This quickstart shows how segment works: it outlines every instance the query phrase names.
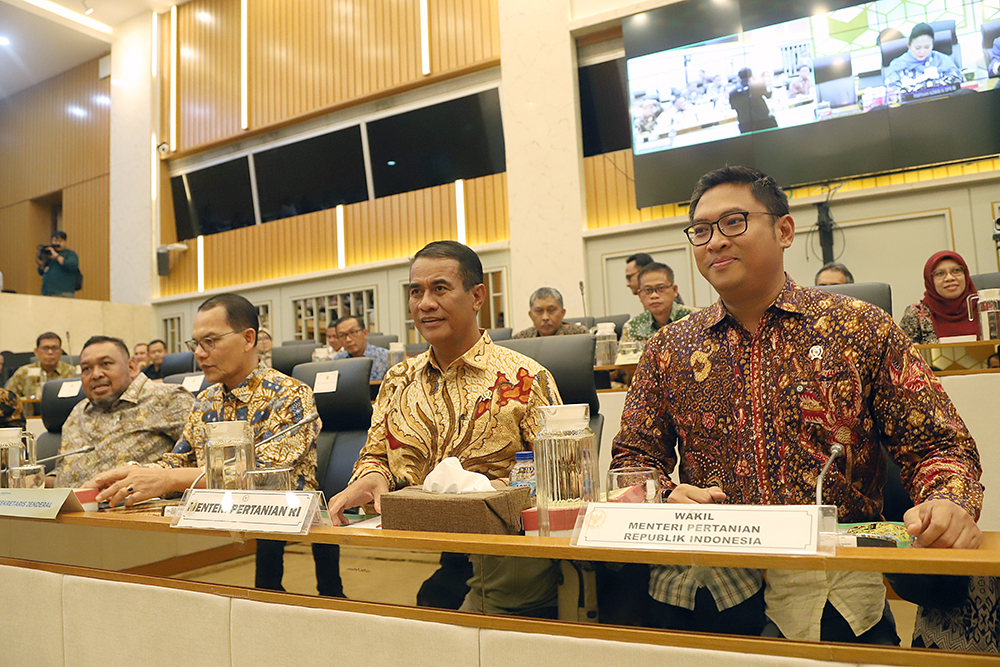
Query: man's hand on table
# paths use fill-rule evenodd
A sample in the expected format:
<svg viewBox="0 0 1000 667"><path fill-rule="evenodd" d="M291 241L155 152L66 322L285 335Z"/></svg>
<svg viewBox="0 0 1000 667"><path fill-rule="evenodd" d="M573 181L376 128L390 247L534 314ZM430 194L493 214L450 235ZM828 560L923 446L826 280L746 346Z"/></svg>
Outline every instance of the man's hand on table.
<svg viewBox="0 0 1000 667"><path fill-rule="evenodd" d="M904 515L903 519L908 533L916 538L913 547L953 548L974 549L979 547L982 541L982 533L972 516L962 507L948 500L938 499L923 502L909 509Z"/></svg>
<svg viewBox="0 0 1000 667"><path fill-rule="evenodd" d="M726 499L726 495L719 486L715 486L704 488L686 484L679 484L672 490L667 498L667 503L683 503L712 504L720 502Z"/></svg>
<svg viewBox="0 0 1000 667"><path fill-rule="evenodd" d="M349 523L344 514L344 509L360 506L369 503L374 503L376 512L381 514L380 496L389 491L388 483L384 476L376 472L371 472L356 480L344 490L331 498L328 505L331 518L336 525L345 525Z"/></svg>
<svg viewBox="0 0 1000 667"><path fill-rule="evenodd" d="M123 504L129 506L141 501L163 496L168 493L185 489L202 470L198 468L168 469L155 467L149 468L132 465L126 465L109 470L97 475L83 484L83 488L97 488L102 490L97 497L98 502L106 501L113 507Z"/></svg>

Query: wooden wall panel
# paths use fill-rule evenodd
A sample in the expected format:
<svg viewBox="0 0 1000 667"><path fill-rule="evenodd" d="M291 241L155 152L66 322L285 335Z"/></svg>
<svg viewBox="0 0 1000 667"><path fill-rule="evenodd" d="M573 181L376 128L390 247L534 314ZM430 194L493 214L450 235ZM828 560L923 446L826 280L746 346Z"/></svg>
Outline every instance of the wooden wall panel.
<svg viewBox="0 0 1000 667"><path fill-rule="evenodd" d="M196 241L193 239L183 242L189 249L183 252L171 251L170 256L170 276L159 278L160 296L168 296L180 294L192 293L197 291L197 262Z"/></svg>
<svg viewBox="0 0 1000 667"><path fill-rule="evenodd" d="M240 0L192 0L177 7L178 33L178 150L186 150L201 145L237 136L241 133L240 120Z"/></svg>
<svg viewBox="0 0 1000 667"><path fill-rule="evenodd" d="M499 26L497 0L428 0L431 73L436 74L457 69L499 56Z"/></svg>
<svg viewBox="0 0 1000 667"><path fill-rule="evenodd" d="M585 183L587 202L587 229L597 229L643 221L653 220L686 214L686 206L682 207L675 204L657 206L640 209L636 205L633 160L631 149L589 157L584 159Z"/></svg>
<svg viewBox="0 0 1000 667"><path fill-rule="evenodd" d="M263 127L349 100L420 79L419 19L419 0L344 0L336 3L325 0L261 0L250 3L248 19L250 127Z"/></svg>
<svg viewBox="0 0 1000 667"><path fill-rule="evenodd" d="M41 294L41 278L37 273L35 260L37 245L50 242L51 222L47 211L29 201L22 202L0 209L0 237L3 241L0 245L0 270L3 274L4 288L27 294Z"/></svg>
<svg viewBox="0 0 1000 667"><path fill-rule="evenodd" d="M0 102L0 207L52 193L71 185L109 173L110 100L110 78L98 79L98 60L93 60Z"/></svg>
<svg viewBox="0 0 1000 667"><path fill-rule="evenodd" d="M506 173L502 173L465 181L466 213L466 231L467 243L472 246L509 240L509 221L507 205L507 186Z"/></svg>
<svg viewBox="0 0 1000 667"><path fill-rule="evenodd" d="M431 241L456 238L457 228L454 184L440 186L381 198L371 201L358 203L345 207L345 233L346 265L355 265L409 256Z"/></svg>
<svg viewBox="0 0 1000 667"><path fill-rule="evenodd" d="M67 245L79 255L80 269L84 277L83 288L76 297L99 300L108 300L110 296L109 269L109 176L105 175L67 188L63 192L63 213L62 228L67 234Z"/></svg>

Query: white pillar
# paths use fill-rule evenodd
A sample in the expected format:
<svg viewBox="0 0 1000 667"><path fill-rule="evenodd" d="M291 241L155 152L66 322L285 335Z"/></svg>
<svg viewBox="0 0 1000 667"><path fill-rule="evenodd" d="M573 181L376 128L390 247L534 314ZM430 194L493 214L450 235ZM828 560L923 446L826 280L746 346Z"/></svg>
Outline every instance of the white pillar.
<svg viewBox="0 0 1000 667"><path fill-rule="evenodd" d="M516 330L529 326L527 298L539 286L555 287L563 294L568 316L583 316L583 307L578 282L585 279L583 237L585 202L575 43L570 34L568 0L502 0L499 5L503 125L505 138L510 234L510 308L507 320Z"/></svg>

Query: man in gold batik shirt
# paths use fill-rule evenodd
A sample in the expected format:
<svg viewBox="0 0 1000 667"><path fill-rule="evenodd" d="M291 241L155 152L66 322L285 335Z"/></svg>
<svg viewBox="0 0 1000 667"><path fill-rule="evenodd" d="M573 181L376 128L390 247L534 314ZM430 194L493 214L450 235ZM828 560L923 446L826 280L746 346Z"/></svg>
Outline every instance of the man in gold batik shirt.
<svg viewBox="0 0 1000 667"><path fill-rule="evenodd" d="M120 339L104 336L94 336L86 342L81 353L81 380L86 398L74 407L63 427L60 453L70 452L92 445L95 451L63 458L56 466L55 475L50 477L58 487L78 487L99 472L134 461L141 464L154 462L173 449L196 402L194 397L180 385L154 383L141 373L135 361L129 359L127 346Z"/></svg>
<svg viewBox="0 0 1000 667"><path fill-rule="evenodd" d="M430 350L388 370L375 405L367 441L356 464L350 486L330 500L331 515L346 523L342 509L372 502L379 511L381 494L409 485L422 484L428 473L447 456L458 457L465 469L483 474L495 481L508 476L516 452L528 449L540 428L536 407L562 402L551 373L530 358L494 344L486 333L480 333L477 317L486 295L480 258L469 248L453 241L433 242L416 254L410 269L409 308L417 329L430 344ZM461 609L543 616L555 610L555 580L552 562L546 559L478 558L474 560L472 588ZM482 569L491 573L483 583Z"/></svg>

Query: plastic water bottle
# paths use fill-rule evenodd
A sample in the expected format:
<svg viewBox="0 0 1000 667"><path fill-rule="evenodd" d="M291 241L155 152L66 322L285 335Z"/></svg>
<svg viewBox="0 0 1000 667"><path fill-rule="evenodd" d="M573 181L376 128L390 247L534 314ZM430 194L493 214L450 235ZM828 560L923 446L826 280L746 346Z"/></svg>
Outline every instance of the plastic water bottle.
<svg viewBox="0 0 1000 667"><path fill-rule="evenodd" d="M617 353L617 337L615 333L614 323L599 323L597 326L594 366L608 366L615 364Z"/></svg>
<svg viewBox="0 0 1000 667"><path fill-rule="evenodd" d="M406 360L406 351L403 343L395 342L390 342L388 350L388 366L391 367Z"/></svg>
<svg viewBox="0 0 1000 667"><path fill-rule="evenodd" d="M515 464L511 470L509 476L509 486L513 487L526 486L530 488L532 503L534 504L536 493L536 477L533 451L521 451L515 453Z"/></svg>

